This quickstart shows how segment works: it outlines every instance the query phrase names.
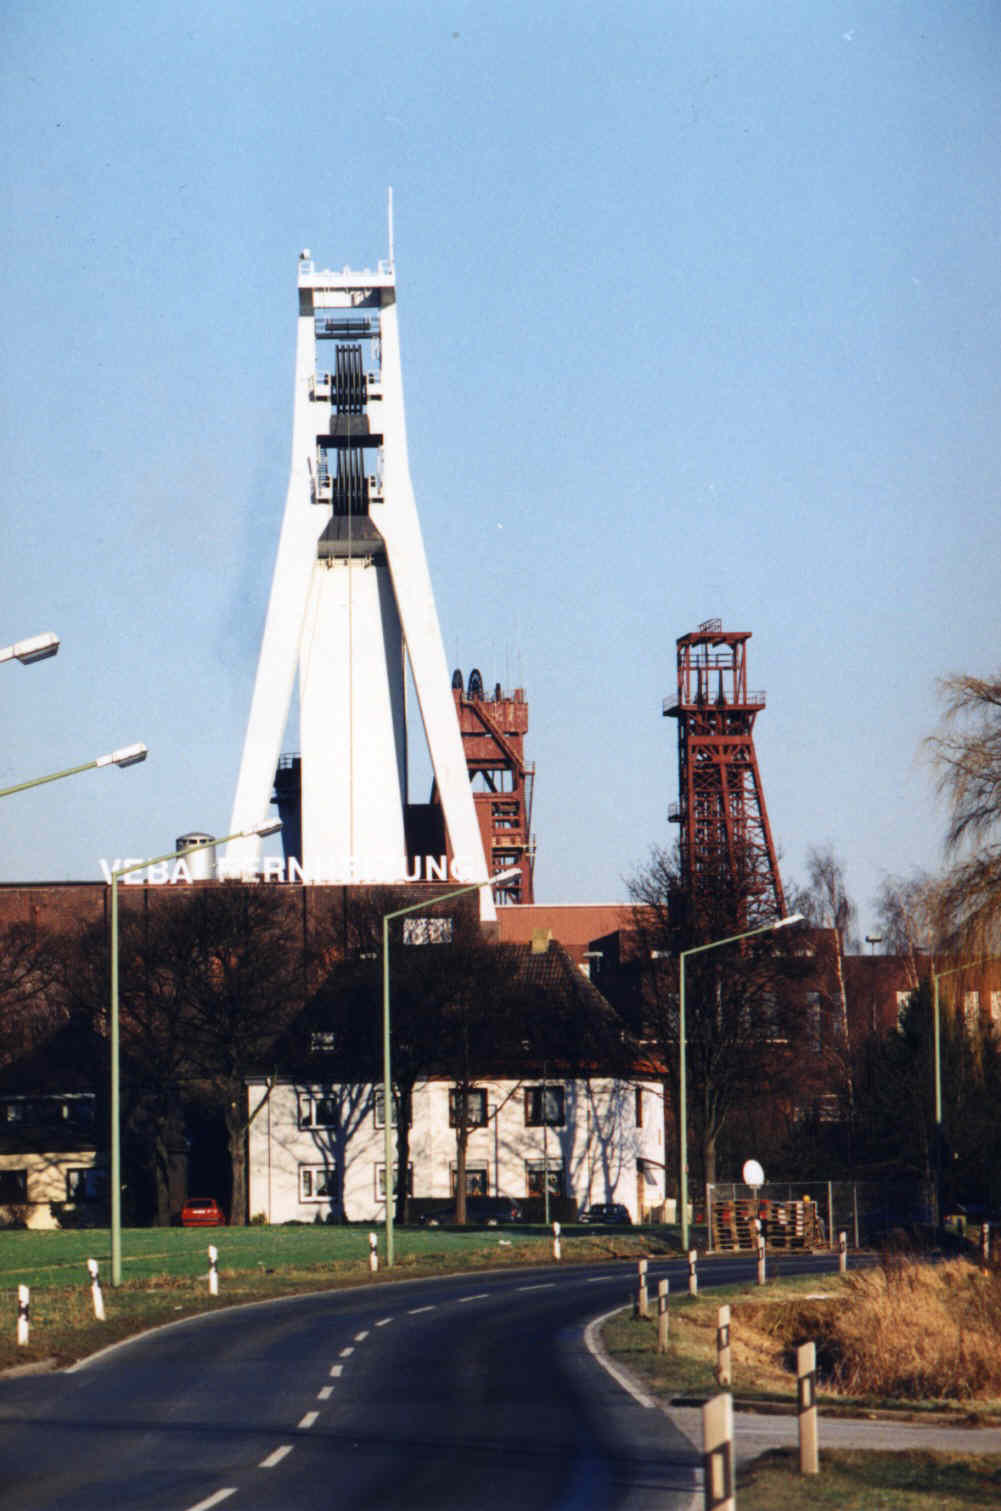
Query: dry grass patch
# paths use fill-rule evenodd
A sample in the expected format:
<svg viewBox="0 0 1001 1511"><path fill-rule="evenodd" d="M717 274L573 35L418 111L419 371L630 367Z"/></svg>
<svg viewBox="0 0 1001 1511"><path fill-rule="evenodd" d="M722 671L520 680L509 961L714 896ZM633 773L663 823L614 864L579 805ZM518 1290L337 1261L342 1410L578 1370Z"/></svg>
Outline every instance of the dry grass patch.
<svg viewBox="0 0 1001 1511"><path fill-rule="evenodd" d="M954 1407L959 1405L996 1408L1001 1401L1001 1274L984 1275L964 1259L933 1265L891 1255L880 1267L825 1279L820 1295L780 1285L700 1296L694 1303L671 1307L671 1349L663 1358L655 1354L655 1325L620 1317L607 1326L609 1349L644 1374L654 1388L668 1394L705 1393L716 1388L716 1313L721 1300L729 1300L732 1309L731 1348L733 1390L743 1397L791 1399L795 1396L795 1353L798 1345L811 1340L817 1344L818 1389L828 1402Z"/></svg>

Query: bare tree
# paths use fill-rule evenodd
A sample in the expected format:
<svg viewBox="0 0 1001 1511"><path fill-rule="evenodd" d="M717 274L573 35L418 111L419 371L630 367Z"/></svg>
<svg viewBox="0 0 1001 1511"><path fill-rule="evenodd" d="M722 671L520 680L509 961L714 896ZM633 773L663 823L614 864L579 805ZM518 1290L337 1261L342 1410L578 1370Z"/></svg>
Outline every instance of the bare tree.
<svg viewBox="0 0 1001 1511"><path fill-rule="evenodd" d="M62 973L59 941L40 932L30 923L16 923L4 928L0 936L0 1068L25 1055L67 1020L67 1003L61 988Z"/></svg>
<svg viewBox="0 0 1001 1511"><path fill-rule="evenodd" d="M923 872L918 871L907 877L888 876L883 879L876 897L876 912L877 922L887 954L895 955L905 962L907 986L912 991L917 989L922 975L927 974L927 959L934 949L939 909L939 882Z"/></svg>
<svg viewBox="0 0 1001 1511"><path fill-rule="evenodd" d="M786 952L787 937L767 934L692 956L686 963L686 1070L691 1120L699 1142L704 1179L715 1181L720 1142L737 1109L763 1096L796 1091L805 1094L816 1058L801 1054L808 1028L803 987L810 962ZM674 1107L679 1065L679 1001L678 938L673 907L678 871L672 852L655 847L648 863L627 882L634 905L633 919L644 989L642 1036L655 1041L666 1065L665 1091ZM719 886L703 888L707 911L701 922L702 942L724 939L734 932L734 909L724 876Z"/></svg>
<svg viewBox="0 0 1001 1511"><path fill-rule="evenodd" d="M846 948L857 948L857 940L852 932L857 914L856 906L848 894L843 862L831 845L820 848L811 848L807 855L807 884L793 895L793 907L816 929L831 930L834 936L831 962L840 1017L842 1038L846 1047L849 1041L848 1005L843 961Z"/></svg>
<svg viewBox="0 0 1001 1511"><path fill-rule="evenodd" d="M990 679L957 674L941 681L940 690L945 703L943 729L928 742L938 774L938 786L950 809L945 843L955 862L941 891L942 914L956 945L986 953L997 949L1001 935L1001 673Z"/></svg>

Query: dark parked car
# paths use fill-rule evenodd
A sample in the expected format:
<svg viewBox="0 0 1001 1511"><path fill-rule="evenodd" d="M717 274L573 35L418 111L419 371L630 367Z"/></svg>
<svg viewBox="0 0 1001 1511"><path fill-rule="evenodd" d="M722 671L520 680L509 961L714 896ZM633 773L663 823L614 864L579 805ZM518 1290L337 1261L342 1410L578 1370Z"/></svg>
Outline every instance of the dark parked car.
<svg viewBox="0 0 1001 1511"><path fill-rule="evenodd" d="M518 1223L523 1221L522 1209L513 1198L502 1196L468 1195L466 1201L466 1221L468 1225L492 1227L510 1223ZM420 1219L424 1226L447 1226L456 1224L456 1210L454 1206L449 1206L440 1211L431 1212Z"/></svg>
<svg viewBox="0 0 1001 1511"><path fill-rule="evenodd" d="M181 1225L185 1227L217 1226L226 1225L226 1217L214 1198L189 1198L181 1209Z"/></svg>
<svg viewBox="0 0 1001 1511"><path fill-rule="evenodd" d="M632 1226L632 1221L628 1210L623 1204L615 1203L597 1203L592 1205L579 1217L582 1223L610 1225Z"/></svg>

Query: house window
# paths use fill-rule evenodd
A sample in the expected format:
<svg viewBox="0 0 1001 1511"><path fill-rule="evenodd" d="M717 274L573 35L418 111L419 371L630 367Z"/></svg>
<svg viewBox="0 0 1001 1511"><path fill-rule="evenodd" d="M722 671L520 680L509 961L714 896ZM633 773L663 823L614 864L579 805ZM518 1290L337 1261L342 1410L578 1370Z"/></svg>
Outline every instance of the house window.
<svg viewBox="0 0 1001 1511"><path fill-rule="evenodd" d="M340 1120L339 1099L331 1094L315 1095L307 1093L299 1093L299 1129L328 1128L338 1128Z"/></svg>
<svg viewBox="0 0 1001 1511"><path fill-rule="evenodd" d="M964 1019L967 1030L972 1032L978 1027L980 1014L980 1000L978 991L966 991L963 998L963 1007Z"/></svg>
<svg viewBox="0 0 1001 1511"><path fill-rule="evenodd" d="M634 1090L635 1114L635 1124L636 1128L643 1128L643 1088L637 1086Z"/></svg>
<svg viewBox="0 0 1001 1511"><path fill-rule="evenodd" d="M325 1031L318 1030L310 1032L309 1045L309 1053L312 1055L329 1054L335 1051L335 1035L333 1031Z"/></svg>
<svg viewBox="0 0 1001 1511"><path fill-rule="evenodd" d="M27 1202L27 1169L9 1169L0 1171L0 1206Z"/></svg>
<svg viewBox="0 0 1001 1511"><path fill-rule="evenodd" d="M536 1126L561 1127L565 1125L565 1088L560 1085L547 1085L525 1088L525 1126Z"/></svg>
<svg viewBox="0 0 1001 1511"><path fill-rule="evenodd" d="M379 1086L374 1088L372 1102L374 1123L375 1127L381 1129L385 1128L384 1087ZM398 1124L399 1104L399 1090L394 1087L392 1091L391 1102L391 1126L395 1128ZM408 1109L407 1125L410 1126L412 1122L412 1111Z"/></svg>
<svg viewBox="0 0 1001 1511"><path fill-rule="evenodd" d="M452 943L454 922L452 918L414 917L403 920L403 943L413 945Z"/></svg>
<svg viewBox="0 0 1001 1511"><path fill-rule="evenodd" d="M473 1165L467 1164L465 1175L466 1194L476 1196L487 1195L489 1190L487 1165L483 1164ZM454 1162L450 1168L450 1191L453 1196L457 1194L458 1186L458 1173Z"/></svg>
<svg viewBox="0 0 1001 1511"><path fill-rule="evenodd" d="M453 1128L462 1126L469 1128L487 1126L487 1094L485 1089L468 1089L450 1088L449 1093L449 1126Z"/></svg>
<svg viewBox="0 0 1001 1511"><path fill-rule="evenodd" d="M386 1168L385 1163L375 1166L375 1193L378 1200L385 1200L386 1192ZM406 1179L406 1194L409 1196L413 1194L413 1166L408 1164ZM393 1196L397 1195L398 1189L398 1166L393 1164Z"/></svg>
<svg viewBox="0 0 1001 1511"><path fill-rule="evenodd" d="M908 991L896 991L897 1023L898 1028L902 1027L905 1014L911 1000L912 992Z"/></svg>
<svg viewBox="0 0 1001 1511"><path fill-rule="evenodd" d="M322 1165L300 1165L298 1169L299 1177L299 1200L305 1202L327 1200L335 1200L337 1195L336 1184L336 1171L328 1166Z"/></svg>
<svg viewBox="0 0 1001 1511"><path fill-rule="evenodd" d="M990 995L990 1017L992 1025L995 1029L1001 1028L1001 991L992 991Z"/></svg>
<svg viewBox="0 0 1001 1511"><path fill-rule="evenodd" d="M66 1200L72 1203L100 1201L106 1199L108 1191L107 1171L90 1167L88 1168L69 1168L66 1173Z"/></svg>
<svg viewBox="0 0 1001 1511"><path fill-rule="evenodd" d="M527 1192L529 1196L545 1196L547 1181L550 1196L562 1197L565 1193L563 1162L554 1159L548 1162L542 1161L529 1162L526 1166Z"/></svg>

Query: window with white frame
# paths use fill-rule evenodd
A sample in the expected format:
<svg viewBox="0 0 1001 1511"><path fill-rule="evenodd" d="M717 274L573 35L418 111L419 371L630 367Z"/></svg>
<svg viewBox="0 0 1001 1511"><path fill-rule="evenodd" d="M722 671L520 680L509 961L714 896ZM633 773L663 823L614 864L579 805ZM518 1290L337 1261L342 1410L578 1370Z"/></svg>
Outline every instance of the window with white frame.
<svg viewBox="0 0 1001 1511"><path fill-rule="evenodd" d="M547 1180L550 1196L563 1196L565 1192L564 1170L561 1159L555 1158L548 1161L532 1161L526 1163L526 1176L527 1192L529 1196L545 1196Z"/></svg>
<svg viewBox="0 0 1001 1511"><path fill-rule="evenodd" d="M335 1200L337 1196L336 1181L336 1172L332 1167L325 1165L298 1165L299 1181L299 1199L304 1202L330 1200Z"/></svg>
<svg viewBox="0 0 1001 1511"><path fill-rule="evenodd" d="M963 998L963 1013L965 1025L969 1032L975 1031L979 1025L980 1011L980 998L979 991L965 991Z"/></svg>
<svg viewBox="0 0 1001 1511"><path fill-rule="evenodd" d="M449 1126L453 1128L464 1126L470 1128L487 1126L487 1090L478 1088L462 1089L454 1087L449 1090Z"/></svg>
<svg viewBox="0 0 1001 1511"><path fill-rule="evenodd" d="M91 1167L67 1168L66 1175L66 1198L69 1203L93 1202L105 1199L108 1193L108 1179L106 1170Z"/></svg>
<svg viewBox="0 0 1001 1511"><path fill-rule="evenodd" d="M487 1195L489 1191L489 1182L487 1164L473 1164L467 1163L465 1174L466 1195ZM452 1163L450 1167L450 1191L453 1196L457 1194L458 1188L458 1173L456 1165Z"/></svg>
<svg viewBox="0 0 1001 1511"><path fill-rule="evenodd" d="M525 1125L531 1127L561 1127L565 1125L565 1088L561 1085L547 1084L525 1088Z"/></svg>
<svg viewBox="0 0 1001 1511"><path fill-rule="evenodd" d="M385 1163L375 1166L375 1195L378 1200L385 1200L386 1192L386 1167ZM409 1196L413 1194L413 1166L408 1163L406 1178L406 1194ZM398 1166L393 1164L393 1196L398 1195Z"/></svg>
<svg viewBox="0 0 1001 1511"><path fill-rule="evenodd" d="M25 1203L27 1199L27 1169L6 1169L0 1171L0 1205Z"/></svg>
<svg viewBox="0 0 1001 1511"><path fill-rule="evenodd" d="M298 1125L300 1129L338 1128L340 1121L340 1099L330 1091L320 1093L300 1092L298 1099Z"/></svg>
<svg viewBox="0 0 1001 1511"><path fill-rule="evenodd" d="M381 1129L385 1128L385 1109L384 1086L373 1087L372 1103L374 1123L375 1127ZM398 1089L393 1087L391 1097L391 1126L396 1127L398 1123L399 1107L399 1094ZM408 1127L412 1121L412 1110L408 1107Z"/></svg>
<svg viewBox="0 0 1001 1511"><path fill-rule="evenodd" d="M990 1018L992 1026L996 1030L1001 1029L1001 991L991 991L990 996Z"/></svg>
<svg viewBox="0 0 1001 1511"><path fill-rule="evenodd" d="M908 991L896 991L897 1024L898 1028L902 1027L905 1014L911 1000L912 992Z"/></svg>

